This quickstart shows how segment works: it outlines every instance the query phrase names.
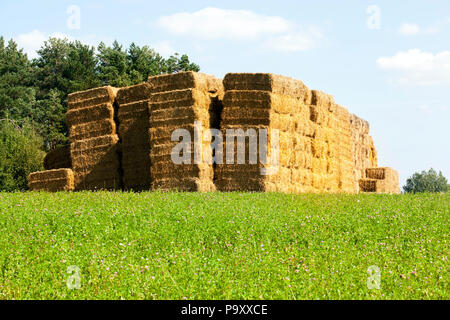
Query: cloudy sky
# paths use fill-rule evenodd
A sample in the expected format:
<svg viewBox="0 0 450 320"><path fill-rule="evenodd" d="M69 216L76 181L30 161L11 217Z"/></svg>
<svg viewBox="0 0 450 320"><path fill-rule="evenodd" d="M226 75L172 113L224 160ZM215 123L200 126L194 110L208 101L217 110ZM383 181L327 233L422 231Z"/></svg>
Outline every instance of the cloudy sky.
<svg viewBox="0 0 450 320"><path fill-rule="evenodd" d="M87 44L110 43L115 39L126 46L132 42L153 47L166 56L175 52L186 53L201 66L203 72L222 77L228 72L267 72L285 75L303 80L308 87L321 90L334 95L336 102L347 107L350 111L369 121L379 156L380 166L391 166L399 170L402 185L413 172L431 168L441 170L450 179L450 148L449 137L450 103L450 0L411 0L405 1L371 0L266 1L262 0L194 1L95 0L85 1L16 1L0 1L0 34L8 38L14 38L32 58L45 39L51 36L78 39Z"/></svg>

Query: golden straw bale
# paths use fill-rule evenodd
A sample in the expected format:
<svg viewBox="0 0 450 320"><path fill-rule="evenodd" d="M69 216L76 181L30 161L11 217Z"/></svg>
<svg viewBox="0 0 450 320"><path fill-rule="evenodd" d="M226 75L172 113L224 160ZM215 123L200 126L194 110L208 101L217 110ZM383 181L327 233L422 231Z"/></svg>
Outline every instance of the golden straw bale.
<svg viewBox="0 0 450 320"><path fill-rule="evenodd" d="M112 103L102 103L104 104L96 105L91 107L87 107L82 109L75 109L69 110L66 114L66 121L69 128L76 125L81 125L86 123L100 121L106 119L113 120L114 116L114 109Z"/></svg>
<svg viewBox="0 0 450 320"><path fill-rule="evenodd" d="M112 135L116 133L116 124L114 120L110 119L105 119L105 120L90 122L70 127L69 134L70 132L70 142L75 142L98 137Z"/></svg>
<svg viewBox="0 0 450 320"><path fill-rule="evenodd" d="M192 88L205 92L218 93L223 90L223 88L220 80L212 76L200 73L189 71L187 72L182 72L174 74L166 75L154 76L150 76L148 80L148 84L152 93L176 91L177 90L183 90Z"/></svg>
<svg viewBox="0 0 450 320"><path fill-rule="evenodd" d="M307 102L310 98L310 90L306 87L302 81L279 75L258 73L253 74L247 73L230 73L225 76L224 81L225 92L232 90L246 90L267 91L281 95L293 97L302 101Z"/></svg>
<svg viewBox="0 0 450 320"><path fill-rule="evenodd" d="M53 170L31 173L28 178L28 186L31 191L46 191L51 192L66 191L70 191L74 190L74 175L72 169L57 169Z"/></svg>
<svg viewBox="0 0 450 320"><path fill-rule="evenodd" d="M118 89L114 88L110 86L104 86L106 87L97 88L84 91L80 92L73 93L68 95L68 108L69 110L87 107L96 105L108 102L113 103L117 94ZM86 100L86 104L82 103ZM101 101L99 104L97 101Z"/></svg>

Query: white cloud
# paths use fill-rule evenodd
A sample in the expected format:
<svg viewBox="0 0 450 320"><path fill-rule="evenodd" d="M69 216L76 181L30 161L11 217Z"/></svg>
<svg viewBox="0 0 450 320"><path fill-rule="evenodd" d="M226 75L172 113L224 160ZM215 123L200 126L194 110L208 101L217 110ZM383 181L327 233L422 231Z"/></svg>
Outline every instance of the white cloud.
<svg viewBox="0 0 450 320"><path fill-rule="evenodd" d="M401 25L398 30L399 34L407 36L418 35L435 35L439 33L443 28L449 24L450 24L450 18L448 18L439 21L433 24L426 27L423 27L419 25L414 23L410 23L406 22Z"/></svg>
<svg viewBox="0 0 450 320"><path fill-rule="evenodd" d="M156 53L157 52L164 57L169 57L169 56L174 54L176 51L171 45L169 41L161 41L151 46L155 49Z"/></svg>
<svg viewBox="0 0 450 320"><path fill-rule="evenodd" d="M416 24L407 23L403 23L400 27L398 31L400 34L405 35L414 35L418 34L421 30L420 26Z"/></svg>
<svg viewBox="0 0 450 320"><path fill-rule="evenodd" d="M70 36L60 33L55 32L49 35L38 30L33 30L32 32L20 34L14 38L20 48L23 48L25 53L27 54L29 58L34 58L38 57L37 52L46 40L50 37L58 38L62 39L66 38L72 40Z"/></svg>
<svg viewBox="0 0 450 320"><path fill-rule="evenodd" d="M280 17L262 15L246 10L228 10L208 7L193 13L184 12L158 18L158 25L165 29L171 34L183 36L190 36L202 39L249 39L268 34L278 34L290 30L290 22Z"/></svg>
<svg viewBox="0 0 450 320"><path fill-rule="evenodd" d="M305 51L311 49L315 47L318 41L322 36L321 32L316 28L310 27L305 30L301 30L291 33L272 38L265 42L265 47L271 49L275 51L288 52L294 52Z"/></svg>
<svg viewBox="0 0 450 320"><path fill-rule="evenodd" d="M192 13L185 12L172 14L174 15L160 17L157 22L158 26L166 30L171 34L179 36L187 36L198 39L207 40L220 40L218 39L235 40L260 41L261 46L266 49L287 52L295 52L307 50L315 47L317 42L321 37L321 31L316 27L310 26L308 27L300 26L293 22L278 16L271 16L259 14L248 10L230 10L208 7Z"/></svg>
<svg viewBox="0 0 450 320"><path fill-rule="evenodd" d="M39 57L38 56L37 52L46 41L51 37L61 39L67 39L71 41L79 40L81 43L92 46L96 46L102 41L107 44L111 44L114 39L110 38L104 38L100 39L94 34L88 34L81 37L73 37L69 35L62 33L58 32L54 32L49 34L38 30L34 30L28 33L19 34L17 37L13 37L18 45L18 47L23 49L30 59Z"/></svg>
<svg viewBox="0 0 450 320"><path fill-rule="evenodd" d="M395 55L391 57L380 57L377 61L378 68L396 73L397 78L391 80L393 83L401 85L438 85L450 83L450 51L445 51L434 54L430 52L425 52L418 49L412 49L405 52L399 52Z"/></svg>

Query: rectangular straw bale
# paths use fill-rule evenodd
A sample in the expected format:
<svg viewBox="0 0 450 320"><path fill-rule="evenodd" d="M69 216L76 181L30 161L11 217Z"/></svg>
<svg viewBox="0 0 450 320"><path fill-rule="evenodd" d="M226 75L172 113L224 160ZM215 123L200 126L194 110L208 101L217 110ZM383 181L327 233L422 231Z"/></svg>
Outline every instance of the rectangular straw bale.
<svg viewBox="0 0 450 320"><path fill-rule="evenodd" d="M112 103L102 103L104 104L96 105L91 107L87 107L82 109L75 109L69 110L66 114L66 120L68 127L84 124L88 122L100 121L107 119L114 120L114 109Z"/></svg>
<svg viewBox="0 0 450 320"><path fill-rule="evenodd" d="M250 178L246 179L230 178L225 178L219 179L215 182L217 189L223 192L245 191L248 192L266 192L266 184L263 179L258 179Z"/></svg>
<svg viewBox="0 0 450 320"><path fill-rule="evenodd" d="M165 167L160 164L159 168L152 167L152 177L156 180L167 179L170 175L172 179L174 176L186 178L198 178L202 180L212 180L214 176L213 170L211 166L204 164L178 165L171 163L165 163Z"/></svg>
<svg viewBox="0 0 450 320"><path fill-rule="evenodd" d="M68 95L68 108L69 110L87 107L109 102L109 103L113 103L117 94L118 89L114 88L110 86L104 86L106 87L97 88L79 92L72 93Z"/></svg>
<svg viewBox="0 0 450 320"><path fill-rule="evenodd" d="M378 192L382 191L384 186L384 182L383 180L371 179L360 179L359 182L359 186L361 191L364 192Z"/></svg>
<svg viewBox="0 0 450 320"><path fill-rule="evenodd" d="M392 175L392 169L390 168L384 167L380 167L378 168L367 168L366 171L366 177L370 179L374 179L383 180L387 178L391 173Z"/></svg>
<svg viewBox="0 0 450 320"><path fill-rule="evenodd" d="M71 153L72 163L75 173L75 190L98 190L102 189L113 190L121 188L121 183L120 164L118 150L118 145L119 139L117 135L110 135L77 141L71 144Z"/></svg>
<svg viewBox="0 0 450 320"><path fill-rule="evenodd" d="M120 107L121 106L141 101L147 101L151 93L153 93L148 83L144 83L131 86L120 88L117 94L116 100Z"/></svg>
<svg viewBox="0 0 450 320"><path fill-rule="evenodd" d="M28 186L31 191L44 191L51 192L66 191L70 191L74 190L74 175L72 169L57 169L53 170L31 173L28 177Z"/></svg>
<svg viewBox="0 0 450 320"><path fill-rule="evenodd" d="M90 122L70 127L70 141L74 142L94 138L105 136L114 135L116 132L116 124L114 120L110 119L105 119L105 120Z"/></svg>
<svg viewBox="0 0 450 320"><path fill-rule="evenodd" d="M311 105L318 106L326 107L329 108L334 105L335 105L334 98L333 96L317 90L312 90L311 92L312 94Z"/></svg>
<svg viewBox="0 0 450 320"><path fill-rule="evenodd" d="M194 88L198 90L206 92L217 93L223 91L221 81L213 76L211 76L206 74L189 71L187 72L182 72L174 74L167 75L153 76L149 77L148 84L152 93L165 92Z"/></svg>
<svg viewBox="0 0 450 320"><path fill-rule="evenodd" d="M306 87L302 81L279 75L258 73L250 74L252 73L230 73L225 76L224 81L225 92L232 90L248 90L267 91L281 95L290 96L305 102L311 99L311 91Z"/></svg>
<svg viewBox="0 0 450 320"><path fill-rule="evenodd" d="M191 192L211 192L216 191L214 184L210 181L201 180L197 178L167 178L169 179L154 180L152 188L155 190L168 191Z"/></svg>

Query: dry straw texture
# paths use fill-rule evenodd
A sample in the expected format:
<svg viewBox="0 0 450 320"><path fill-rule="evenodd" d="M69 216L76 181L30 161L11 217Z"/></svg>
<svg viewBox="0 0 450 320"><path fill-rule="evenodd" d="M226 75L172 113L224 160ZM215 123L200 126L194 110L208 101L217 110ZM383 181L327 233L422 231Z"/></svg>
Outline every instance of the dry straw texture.
<svg viewBox="0 0 450 320"><path fill-rule="evenodd" d="M369 134L369 124L366 120L361 119L355 115L351 115L350 119L352 131L352 150L354 161L354 173L355 181L359 181L360 179L365 177L365 169L377 167L378 163L377 158L377 153L372 138ZM357 191L359 191L359 184L357 184Z"/></svg>
<svg viewBox="0 0 450 320"><path fill-rule="evenodd" d="M76 190L114 190L122 188L122 182L120 158L120 148L116 125L116 106L115 101L118 90L109 86L76 93L69 95L67 119L71 144L70 149Z"/></svg>
<svg viewBox="0 0 450 320"><path fill-rule="evenodd" d="M61 147L53 150L46 154L45 158L44 159L44 167L46 170L50 170L66 168L71 168L70 147L68 144L67 146Z"/></svg>
<svg viewBox="0 0 450 320"><path fill-rule="evenodd" d="M67 117L71 146L50 152L45 159L45 168L50 169L65 167L74 169L71 178L69 174L53 181L51 172L30 176L30 188L37 190L55 189L95 190L104 189L148 190L211 191L249 191L303 193L308 192L353 193L360 192L399 193L398 173L390 168L378 168L377 155L367 121L349 113L347 109L335 103L333 96L316 90L309 90L302 81L274 74L227 74L224 81L202 73L184 72L176 74L151 77L145 83L120 89L103 87L69 95ZM195 133L195 124L200 124L204 132L210 129L219 129L223 134L223 164L213 165L206 161L213 157L210 142ZM178 129L185 129L190 135L189 149L184 151L192 164L174 164L172 157L174 148L180 141L172 141L172 133ZM193 164L195 144L203 146L202 151L209 157L198 164ZM263 172L272 169L272 163L260 163L276 154L277 169L267 176ZM266 146L260 139L262 129L269 134ZM271 150L276 140L273 129L278 133L278 150ZM243 163L238 163L239 150L246 156ZM253 133L260 137L255 140L249 136ZM237 141L243 141L243 151L238 145Z"/></svg>
<svg viewBox="0 0 450 320"><path fill-rule="evenodd" d="M398 194L401 192L399 186L399 176L397 171L391 168L387 167L381 167L377 168L366 168L366 179L360 179L360 187L363 189L361 190L367 192L388 193ZM370 181L376 181L376 188L374 191L373 188L367 190L366 186Z"/></svg>
<svg viewBox="0 0 450 320"><path fill-rule="evenodd" d="M263 128L269 131L276 129L279 133L279 169L275 174L266 176L261 175L261 164L251 164L247 161L245 166L234 164L217 165L216 173L217 179L216 183L218 190L229 191L274 191L299 193L304 192L342 192L353 193L359 191L359 180L365 176L365 168L377 167L377 157L367 122L350 114L347 109L336 104L332 96L316 90L310 91L301 81L282 76L267 74L226 74L224 81L225 92L221 126L224 135L228 129L241 128L245 130ZM246 145L247 160L249 153L249 141ZM237 149L235 145L234 158L237 159ZM258 160L261 155L258 147ZM269 151L271 138L269 136Z"/></svg>
<svg viewBox="0 0 450 320"><path fill-rule="evenodd" d="M50 170L41 172L31 173L28 178L28 186L31 191L45 191L49 192L70 191L74 190L74 175L71 169L57 169L55 170Z"/></svg>
<svg viewBox="0 0 450 320"><path fill-rule="evenodd" d="M260 149L260 141L256 150L258 164L250 164L250 139L246 138L246 165L232 164L218 165L216 173L217 177L216 185L220 191L270 191L293 192L313 192L312 168L313 164L312 149L312 138L314 134L314 128L310 120L308 104L311 100L311 92L301 81L286 77L269 74L227 74L224 80L225 92L221 128L225 136L228 130L241 128L249 134L247 130L255 129L258 134L262 128L268 132L268 145L266 149ZM272 155L272 141L271 132L274 128L279 131L279 169L274 175L262 175L262 169L267 169L271 166L261 164L261 160ZM234 158L235 164L237 159L237 138L234 142ZM225 141L225 148L229 147Z"/></svg>
<svg viewBox="0 0 450 320"><path fill-rule="evenodd" d="M209 164L193 164L194 158L192 153L187 152L191 157L191 164L174 164L172 157L172 151L179 142L171 141L173 130L182 129L188 130L191 134L192 152L194 140L194 125L197 121L205 131L220 121L218 113L221 108L219 99L223 92L222 84L220 80L208 75L194 72L183 72L179 74L150 77L148 81L151 93L148 104L149 118L150 154L152 185L153 190L199 191L203 192L214 191L215 187L213 182L214 174L213 166ZM198 135L196 142L207 149L210 145L202 141L202 137Z"/></svg>
<svg viewBox="0 0 450 320"><path fill-rule="evenodd" d="M72 164L75 176L75 186L76 190L116 190L121 188L120 160L118 154L118 139L117 135L108 135L90 139L82 140L71 144L71 152Z"/></svg>

